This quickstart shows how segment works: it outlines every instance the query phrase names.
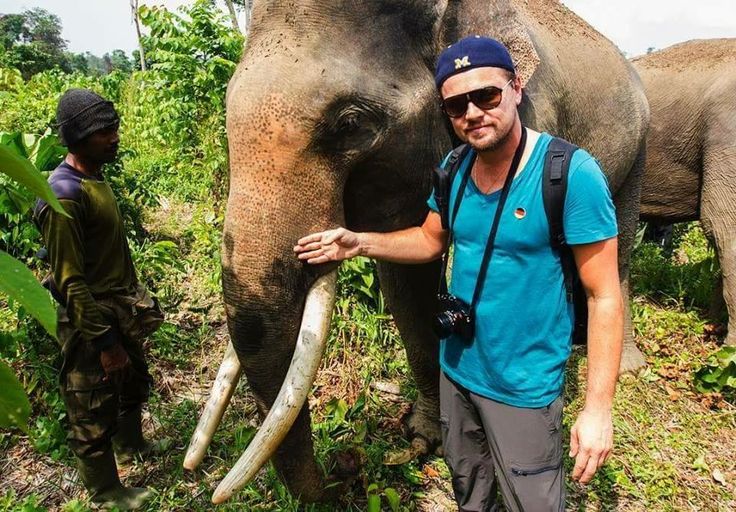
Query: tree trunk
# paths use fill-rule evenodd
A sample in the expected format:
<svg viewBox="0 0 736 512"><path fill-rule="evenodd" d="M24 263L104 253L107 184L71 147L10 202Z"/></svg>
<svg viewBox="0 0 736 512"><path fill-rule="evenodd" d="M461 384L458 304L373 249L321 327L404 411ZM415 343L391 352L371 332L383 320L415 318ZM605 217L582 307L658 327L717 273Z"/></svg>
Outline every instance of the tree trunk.
<svg viewBox="0 0 736 512"><path fill-rule="evenodd" d="M141 33L139 20L138 13L138 0L130 0L130 4L132 13L133 21L136 28L138 44L139 48L140 66L142 71L146 71L145 53L141 38Z"/></svg>
<svg viewBox="0 0 736 512"><path fill-rule="evenodd" d="M232 0L225 0L225 2L227 6L233 26L236 31L240 32L240 29L238 24L236 12L233 4Z"/></svg>
<svg viewBox="0 0 736 512"><path fill-rule="evenodd" d="M253 4L253 0L244 0L243 4L244 6L244 13L245 19L244 30L244 34L247 38L250 30L251 16Z"/></svg>

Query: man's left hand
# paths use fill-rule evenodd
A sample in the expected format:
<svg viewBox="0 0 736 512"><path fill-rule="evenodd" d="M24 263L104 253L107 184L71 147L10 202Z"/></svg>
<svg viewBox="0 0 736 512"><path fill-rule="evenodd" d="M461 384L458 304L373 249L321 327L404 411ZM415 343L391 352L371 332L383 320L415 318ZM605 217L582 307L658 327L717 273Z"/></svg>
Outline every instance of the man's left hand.
<svg viewBox="0 0 736 512"><path fill-rule="evenodd" d="M572 474L572 479L586 485L590 482L598 469L604 464L610 453L613 445L613 436L612 417L610 409L590 410L584 409L580 414L571 430L570 457L575 457L575 464Z"/></svg>

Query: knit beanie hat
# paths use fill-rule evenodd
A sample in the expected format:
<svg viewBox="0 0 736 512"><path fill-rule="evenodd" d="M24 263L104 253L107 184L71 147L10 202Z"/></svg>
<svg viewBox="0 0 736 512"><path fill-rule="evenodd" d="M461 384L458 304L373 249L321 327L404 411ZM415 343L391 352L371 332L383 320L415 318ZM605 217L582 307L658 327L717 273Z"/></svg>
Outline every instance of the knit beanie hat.
<svg viewBox="0 0 736 512"><path fill-rule="evenodd" d="M435 79L436 86L439 90L446 79L454 75L477 67L495 67L504 69L515 74L514 64L507 48L500 42L494 39L477 35L472 35L462 39L446 48L440 55L436 66Z"/></svg>
<svg viewBox="0 0 736 512"><path fill-rule="evenodd" d="M59 134L62 144L66 146L73 145L95 132L119 123L119 117L112 103L90 90L84 89L69 89L62 96L57 107L56 117Z"/></svg>

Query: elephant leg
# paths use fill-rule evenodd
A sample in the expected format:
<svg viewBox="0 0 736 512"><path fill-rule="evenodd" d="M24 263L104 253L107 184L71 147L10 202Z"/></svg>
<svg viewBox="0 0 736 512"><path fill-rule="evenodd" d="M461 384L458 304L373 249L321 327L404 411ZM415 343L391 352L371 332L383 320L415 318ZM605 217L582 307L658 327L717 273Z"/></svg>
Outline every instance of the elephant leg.
<svg viewBox="0 0 736 512"><path fill-rule="evenodd" d="M736 345L736 150L732 142L736 136L736 117L731 115L731 119L714 119L714 127L707 143L704 157L703 182L701 201L701 222L707 235L714 241L722 272L723 297L729 317L728 332L725 343L729 345Z"/></svg>
<svg viewBox="0 0 736 512"><path fill-rule="evenodd" d="M636 345L634 340L631 316L630 293L630 262L635 240L638 222L640 202L641 182L645 161L645 149L642 147L625 182L617 192L614 198L619 233L618 240L619 273L624 306L624 345L619 373L635 372L646 365L645 358Z"/></svg>
<svg viewBox="0 0 736 512"><path fill-rule="evenodd" d="M439 261L421 265L402 265L383 262L378 262L378 268L381 287L403 340L408 360L418 391L418 396L406 423L411 434L421 436L428 442L430 449L434 447L441 449L441 433L439 421L439 341L432 329L432 321L436 311L436 295L440 266Z"/></svg>

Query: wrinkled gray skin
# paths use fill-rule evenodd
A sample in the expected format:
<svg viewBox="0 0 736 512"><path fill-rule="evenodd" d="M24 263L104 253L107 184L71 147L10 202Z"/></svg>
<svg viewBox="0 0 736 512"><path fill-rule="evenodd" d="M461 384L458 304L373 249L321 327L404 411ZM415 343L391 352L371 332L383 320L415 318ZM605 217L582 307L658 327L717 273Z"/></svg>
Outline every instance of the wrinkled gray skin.
<svg viewBox="0 0 736 512"><path fill-rule="evenodd" d="M723 296L730 318L726 344L736 345L736 230L736 38L690 41L635 59L634 65L642 79L651 108L651 121L647 144L647 164L642 186L641 203L641 219L671 223L700 220L707 235L714 242L721 266L723 278Z"/></svg>
<svg viewBox="0 0 736 512"><path fill-rule="evenodd" d="M427 213L426 201L431 188L431 169L453 145L438 103L433 81L433 66L441 48L467 34L482 33L502 40L511 48L524 81L531 75L522 109L524 121L532 128L560 135L586 148L601 161L615 195L619 223L622 284L627 295L629 255L637 220L643 144L648 120L646 101L635 73L612 44L556 1L538 0L530 7L506 1L306 0L298 2L256 1L253 13L253 28L244 56L228 87L227 122L230 157L230 186L223 245L223 283L230 336L263 415L277 395L291 358L306 292L317 276L334 269L335 265L307 266L298 261L291 251L298 237L341 225L357 231L388 231L420 224ZM439 264L409 265L379 264L381 285L405 344L408 359L419 393L408 427L434 444L441 442L438 421L438 341L430 330ZM323 474L314 460L309 411L306 405L272 461L293 494L305 501L325 499ZM625 369L641 366L643 359L631 342L630 318L627 314Z"/></svg>

